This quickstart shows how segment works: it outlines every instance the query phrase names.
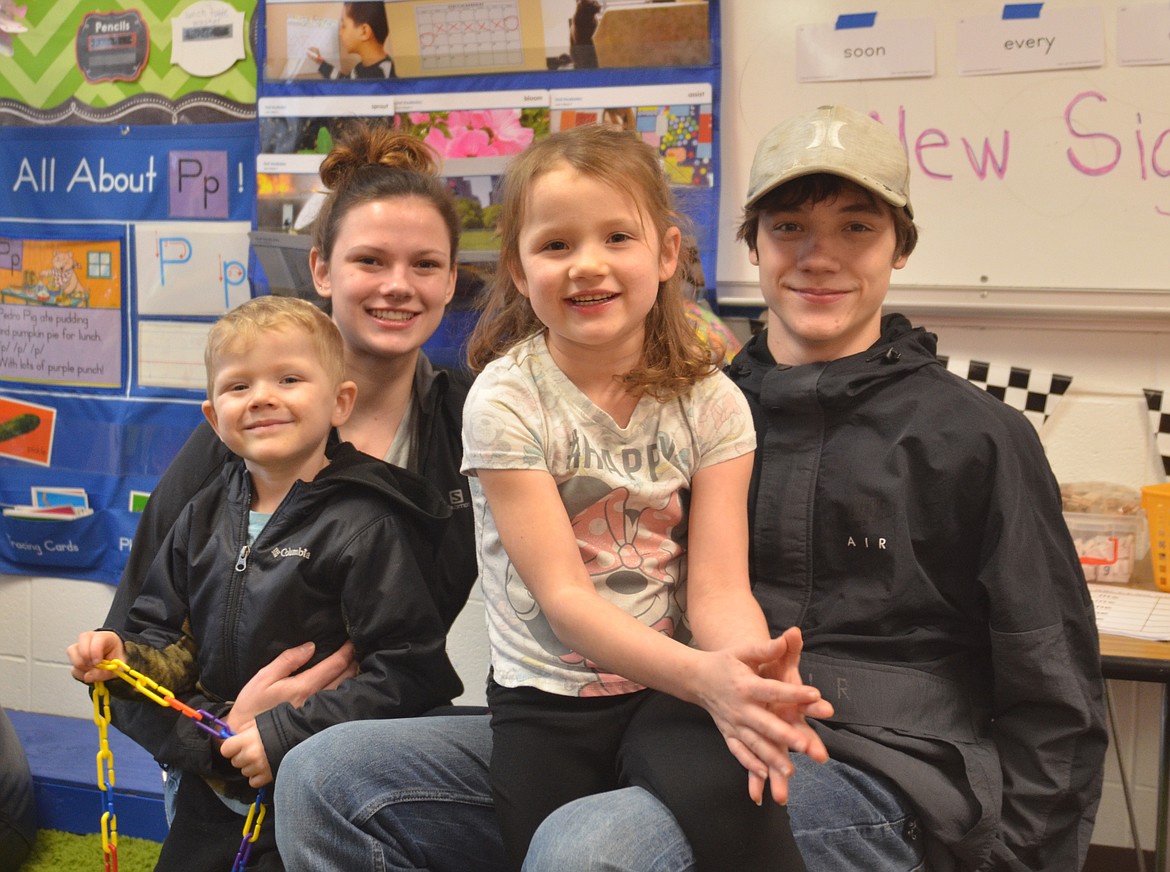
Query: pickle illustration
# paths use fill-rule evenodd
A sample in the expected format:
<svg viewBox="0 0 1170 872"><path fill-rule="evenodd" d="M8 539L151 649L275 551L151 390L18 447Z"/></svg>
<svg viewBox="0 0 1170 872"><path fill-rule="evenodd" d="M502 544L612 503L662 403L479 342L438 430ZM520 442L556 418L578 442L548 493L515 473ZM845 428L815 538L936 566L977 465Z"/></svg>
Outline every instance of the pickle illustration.
<svg viewBox="0 0 1170 872"><path fill-rule="evenodd" d="M28 433L36 429L41 421L40 417L31 413L26 413L14 417L0 424L0 442L15 438Z"/></svg>

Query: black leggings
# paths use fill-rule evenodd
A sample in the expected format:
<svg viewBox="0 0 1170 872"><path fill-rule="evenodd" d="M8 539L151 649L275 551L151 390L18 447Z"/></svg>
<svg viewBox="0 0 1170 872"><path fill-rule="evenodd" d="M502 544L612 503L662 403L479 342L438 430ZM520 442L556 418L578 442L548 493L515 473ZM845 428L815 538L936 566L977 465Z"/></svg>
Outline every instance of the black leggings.
<svg viewBox="0 0 1170 872"><path fill-rule="evenodd" d="M699 872L801 872L805 869L791 833L787 810L766 796L761 808L748 797L746 771L732 755L707 711L653 690L613 697L580 698L555 695L531 688L505 688L491 682L487 691L494 739L490 770L495 805L510 865L519 871L535 830L550 813L573 799L624 787L643 786L670 809L691 844Z"/></svg>

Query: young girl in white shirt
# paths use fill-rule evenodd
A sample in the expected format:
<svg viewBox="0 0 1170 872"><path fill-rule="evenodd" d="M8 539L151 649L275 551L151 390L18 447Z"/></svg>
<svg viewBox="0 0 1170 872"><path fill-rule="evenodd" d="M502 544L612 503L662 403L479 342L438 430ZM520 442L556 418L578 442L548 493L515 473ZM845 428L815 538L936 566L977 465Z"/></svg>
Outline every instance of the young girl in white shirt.
<svg viewBox="0 0 1170 872"><path fill-rule="evenodd" d="M750 411L740 392L718 371L718 355L701 343L687 323L677 274L682 223L655 152L632 133L592 124L552 135L532 145L510 165L503 187L500 266L469 348L469 363L479 374L464 409L464 470L470 477L493 661L488 696L493 728L492 784L509 860L519 870L533 832L551 811L580 796L631 785L648 788L672 810L691 843L701 870L802 870L784 807L789 747L824 760L824 748L802 721L804 713L823 716L832 710L796 673L801 638L795 627L773 641L748 585L747 493L755 441ZM764 784L770 778L772 801L764 802Z"/></svg>

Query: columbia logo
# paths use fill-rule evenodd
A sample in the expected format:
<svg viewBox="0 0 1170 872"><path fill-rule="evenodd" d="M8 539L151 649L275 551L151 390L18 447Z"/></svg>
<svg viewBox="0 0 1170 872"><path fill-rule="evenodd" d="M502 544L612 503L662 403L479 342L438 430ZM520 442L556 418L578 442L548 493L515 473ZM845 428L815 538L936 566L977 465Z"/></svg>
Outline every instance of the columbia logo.
<svg viewBox="0 0 1170 872"><path fill-rule="evenodd" d="M308 560L311 556L310 550L303 548L273 548L271 554L273 558L294 557L300 557Z"/></svg>

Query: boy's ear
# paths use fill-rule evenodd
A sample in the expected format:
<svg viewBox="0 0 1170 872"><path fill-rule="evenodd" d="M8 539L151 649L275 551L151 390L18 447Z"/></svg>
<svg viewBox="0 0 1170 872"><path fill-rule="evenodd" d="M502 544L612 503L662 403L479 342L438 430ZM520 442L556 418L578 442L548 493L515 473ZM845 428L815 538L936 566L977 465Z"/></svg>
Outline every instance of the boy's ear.
<svg viewBox="0 0 1170 872"><path fill-rule="evenodd" d="M333 427L340 427L347 421L353 411L358 389L354 381L344 381L338 386L331 423Z"/></svg>
<svg viewBox="0 0 1170 872"><path fill-rule="evenodd" d="M752 265L759 266L759 259L757 247L749 247L749 261Z"/></svg>
<svg viewBox="0 0 1170 872"><path fill-rule="evenodd" d="M909 254L902 254L895 258L893 262L893 269L902 269L908 262Z"/></svg>
<svg viewBox="0 0 1170 872"><path fill-rule="evenodd" d="M201 403L201 408L205 418L219 437L218 418L213 404L210 400L206 400Z"/></svg>

